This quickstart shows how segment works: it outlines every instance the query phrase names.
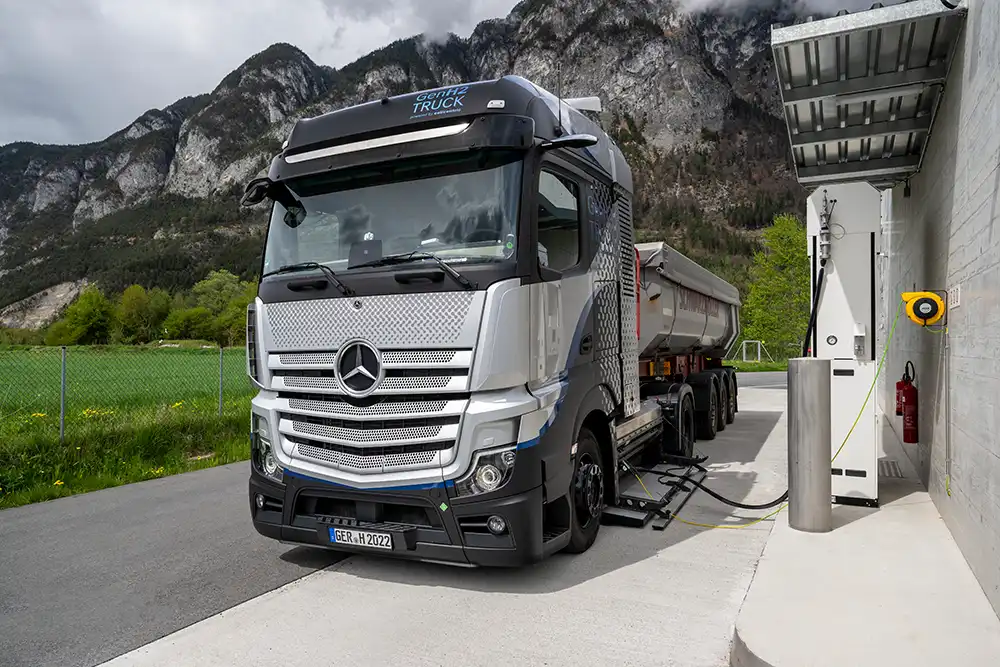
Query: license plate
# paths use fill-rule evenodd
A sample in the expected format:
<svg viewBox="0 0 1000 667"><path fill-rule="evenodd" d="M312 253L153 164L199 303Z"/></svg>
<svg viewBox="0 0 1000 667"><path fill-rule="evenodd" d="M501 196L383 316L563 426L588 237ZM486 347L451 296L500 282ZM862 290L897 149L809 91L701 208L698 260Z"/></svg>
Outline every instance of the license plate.
<svg viewBox="0 0 1000 667"><path fill-rule="evenodd" d="M392 535L388 533L376 532L336 527L329 527L329 535L331 543L345 545L370 548L375 548L389 550L393 550Z"/></svg>

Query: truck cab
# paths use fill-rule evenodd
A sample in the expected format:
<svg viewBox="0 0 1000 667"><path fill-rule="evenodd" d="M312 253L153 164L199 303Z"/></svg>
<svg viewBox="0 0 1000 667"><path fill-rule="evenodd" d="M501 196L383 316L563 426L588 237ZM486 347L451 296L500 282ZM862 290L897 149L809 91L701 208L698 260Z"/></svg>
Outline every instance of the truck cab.
<svg viewBox="0 0 1000 667"><path fill-rule="evenodd" d="M521 77L510 77L391 97L299 121L265 176L247 185L244 205L271 205L257 297L247 312L247 371L259 391L252 401L250 505L254 526L261 534L285 542L431 561L478 565L515 565L535 561L561 550L583 552L595 541L604 508L617 500L618 454L663 434L662 410L640 406L638 253L633 243L631 170L619 150L599 126L569 104Z"/></svg>

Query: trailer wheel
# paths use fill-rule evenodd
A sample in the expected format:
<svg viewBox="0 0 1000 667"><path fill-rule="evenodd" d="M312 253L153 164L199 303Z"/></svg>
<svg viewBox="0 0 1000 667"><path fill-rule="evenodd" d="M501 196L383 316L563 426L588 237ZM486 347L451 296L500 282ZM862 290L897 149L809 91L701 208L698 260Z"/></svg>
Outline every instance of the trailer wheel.
<svg viewBox="0 0 1000 667"><path fill-rule="evenodd" d="M716 376L719 381L720 387L720 396L719 425L716 430L721 431L725 429L725 425L733 423L735 419L736 407L736 391L735 376L730 368L725 368L711 369L710 372Z"/></svg>
<svg viewBox="0 0 1000 667"><path fill-rule="evenodd" d="M698 439L711 440L717 436L718 413L719 405L717 393L714 384L709 385L708 394L708 409L704 411L697 413L697 435Z"/></svg>
<svg viewBox="0 0 1000 667"><path fill-rule="evenodd" d="M718 388L718 395L716 427L717 432L724 431L728 422L727 422L729 399L729 385L728 380L724 375L720 374Z"/></svg>
<svg viewBox="0 0 1000 667"><path fill-rule="evenodd" d="M604 465L597 439L587 427L582 427L577 440L577 449L570 491L571 509L571 540L564 550L569 553L581 553L590 548L596 539L604 506Z"/></svg>
<svg viewBox="0 0 1000 667"><path fill-rule="evenodd" d="M733 418L735 420L735 415L738 411L738 381L735 369L731 367L723 367L730 379L730 385L732 389L731 394L731 399Z"/></svg>
<svg viewBox="0 0 1000 667"><path fill-rule="evenodd" d="M735 415L737 411L737 390L735 374L730 369L726 369L724 374L728 388L728 399L725 411L726 424L732 424L735 420Z"/></svg>

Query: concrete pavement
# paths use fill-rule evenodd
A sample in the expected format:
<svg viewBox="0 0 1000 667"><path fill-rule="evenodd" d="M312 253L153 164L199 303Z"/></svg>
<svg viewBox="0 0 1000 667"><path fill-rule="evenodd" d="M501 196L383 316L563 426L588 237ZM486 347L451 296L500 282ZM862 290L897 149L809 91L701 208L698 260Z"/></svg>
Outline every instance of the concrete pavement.
<svg viewBox="0 0 1000 667"><path fill-rule="evenodd" d="M896 460L905 478L879 477L880 509L834 506L833 531L817 535L790 529L786 513L780 513L737 621L732 657L734 667L938 667L945 664L966 667L997 667L1000 663L1000 622L922 484L917 480L891 429L884 429L882 460Z"/></svg>
<svg viewBox="0 0 1000 667"><path fill-rule="evenodd" d="M734 621L771 528L766 521L741 530L706 530L675 522L663 532L604 526L593 549L578 557L559 555L533 567L516 570L471 570L356 556L195 624L109 662L108 667L167 665L171 667L340 664L351 665L666 665L708 667L727 665ZM783 391L747 388L742 391L738 420L712 442L699 443L699 449L710 455L708 485L727 496L754 503L772 499L785 490ZM702 493L695 494L680 515L693 522L736 524L731 509ZM761 513L736 511L736 516L755 517Z"/></svg>

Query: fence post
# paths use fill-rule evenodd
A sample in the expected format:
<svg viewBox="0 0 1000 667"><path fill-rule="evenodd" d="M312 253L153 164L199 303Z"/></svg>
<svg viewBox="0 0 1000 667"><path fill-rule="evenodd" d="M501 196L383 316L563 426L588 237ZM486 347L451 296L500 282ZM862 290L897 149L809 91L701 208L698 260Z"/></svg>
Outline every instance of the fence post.
<svg viewBox="0 0 1000 667"><path fill-rule="evenodd" d="M223 355L224 349L220 343L219 366L219 391L218 414L221 418L223 410L224 373L224 359Z"/></svg>
<svg viewBox="0 0 1000 667"><path fill-rule="evenodd" d="M788 463L789 525L794 529L807 532L828 532L832 530L831 425L831 363L829 359L813 358L790 358L787 374Z"/></svg>
<svg viewBox="0 0 1000 667"><path fill-rule="evenodd" d="M61 346L61 378L60 401L60 443L64 443L65 433L66 392L66 362L67 350L66 346Z"/></svg>

